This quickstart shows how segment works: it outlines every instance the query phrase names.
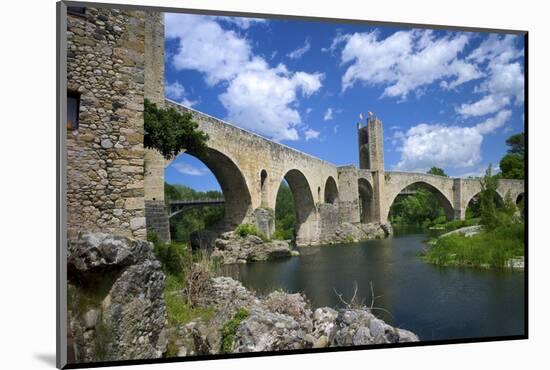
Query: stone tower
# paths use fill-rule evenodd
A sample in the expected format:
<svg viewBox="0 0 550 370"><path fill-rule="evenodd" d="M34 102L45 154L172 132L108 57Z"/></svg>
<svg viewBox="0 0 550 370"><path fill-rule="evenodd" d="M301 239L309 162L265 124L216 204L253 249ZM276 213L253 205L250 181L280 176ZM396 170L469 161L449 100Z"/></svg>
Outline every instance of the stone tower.
<svg viewBox="0 0 550 370"><path fill-rule="evenodd" d="M386 222L386 215L381 211L384 207L385 201L383 197L386 178L384 171L384 159L383 136L382 121L370 113L367 119L366 125L362 127L362 122L358 123L359 168L359 173L363 170L370 172L372 189L371 195L360 194L360 217L363 222ZM369 209L368 213L364 213L367 209Z"/></svg>
<svg viewBox="0 0 550 370"><path fill-rule="evenodd" d="M359 156L359 163L360 169L365 169L377 171L384 171L384 158L383 139L382 122L377 117L371 116L367 119L367 123L365 126L361 126L361 122L358 123L358 134Z"/></svg>

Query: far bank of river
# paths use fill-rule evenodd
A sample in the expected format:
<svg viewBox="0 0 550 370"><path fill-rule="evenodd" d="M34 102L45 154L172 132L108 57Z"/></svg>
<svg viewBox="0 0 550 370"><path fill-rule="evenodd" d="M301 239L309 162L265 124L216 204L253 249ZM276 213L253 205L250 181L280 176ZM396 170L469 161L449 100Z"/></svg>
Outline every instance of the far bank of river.
<svg viewBox="0 0 550 370"><path fill-rule="evenodd" d="M348 297L352 296L355 280L359 288L359 294L369 306L371 302L370 285L371 281L376 296L375 305L391 312L391 316L383 311L374 312L389 323L417 333L422 340L474 338L490 336L521 335L524 329L524 271L501 271L455 267L441 267L425 263L419 255L425 247L424 243L430 236L416 230L398 230L395 236L387 239L348 244L300 248L301 257L239 265L233 266L238 278L247 287L260 293L268 293L276 289L292 292L304 292L314 306L343 306L336 293Z"/></svg>

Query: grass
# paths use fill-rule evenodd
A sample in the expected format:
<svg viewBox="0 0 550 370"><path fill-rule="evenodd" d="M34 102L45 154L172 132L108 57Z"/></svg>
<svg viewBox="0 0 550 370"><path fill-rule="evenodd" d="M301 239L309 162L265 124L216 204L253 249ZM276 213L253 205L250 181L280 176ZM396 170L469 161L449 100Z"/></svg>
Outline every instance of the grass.
<svg viewBox="0 0 550 370"><path fill-rule="evenodd" d="M169 325L174 327L183 324L185 324L193 320L200 318L206 321L213 317L214 313L214 309L210 307L194 307L189 304L188 303L183 295L168 291L165 291L164 297L167 314Z"/></svg>
<svg viewBox="0 0 550 370"><path fill-rule="evenodd" d="M434 246L429 249L424 257L428 262L445 266L463 266L486 267L501 269L505 268L510 259L524 255L524 224L520 223L510 224L512 225L501 226L489 231L483 231L475 235L468 237L457 234L450 235L437 240Z"/></svg>
<svg viewBox="0 0 550 370"><path fill-rule="evenodd" d="M235 314L231 320L227 321L224 325L222 329L222 353L231 353L233 348L233 344L237 329L240 323L246 319L249 315L249 312L244 308L240 308Z"/></svg>
<svg viewBox="0 0 550 370"><path fill-rule="evenodd" d="M480 223L480 218L469 218L471 219L459 220L455 220L444 223L442 223L434 224L433 227L438 228L442 228L446 230L447 231L451 231L464 227L472 226L481 224Z"/></svg>

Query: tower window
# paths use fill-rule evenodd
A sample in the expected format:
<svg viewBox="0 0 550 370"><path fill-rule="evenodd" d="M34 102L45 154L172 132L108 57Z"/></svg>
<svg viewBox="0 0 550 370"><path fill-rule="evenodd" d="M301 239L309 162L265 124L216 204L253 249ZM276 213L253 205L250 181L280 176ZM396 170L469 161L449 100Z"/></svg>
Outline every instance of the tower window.
<svg viewBox="0 0 550 370"><path fill-rule="evenodd" d="M69 91L67 93L67 130L74 130L78 129L79 120L80 94L75 92Z"/></svg>

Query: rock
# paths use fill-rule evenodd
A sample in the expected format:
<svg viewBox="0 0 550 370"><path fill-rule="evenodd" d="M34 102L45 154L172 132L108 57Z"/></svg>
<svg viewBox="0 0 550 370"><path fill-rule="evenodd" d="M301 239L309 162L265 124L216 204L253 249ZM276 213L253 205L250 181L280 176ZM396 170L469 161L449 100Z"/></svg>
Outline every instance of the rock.
<svg viewBox="0 0 550 370"><path fill-rule="evenodd" d="M105 149L109 149L113 147L113 143L108 139L103 139L105 140L101 140L101 146Z"/></svg>
<svg viewBox="0 0 550 370"><path fill-rule="evenodd" d="M152 251L152 244L146 241L98 233L89 233L70 239L68 245L68 278L73 302L86 302L85 312L77 304L70 307L69 323L70 333L73 339L77 362L160 358L165 350L167 342L164 326L166 319L163 295L165 277Z"/></svg>
<svg viewBox="0 0 550 370"><path fill-rule="evenodd" d="M401 343L414 342L420 341L417 335L410 331L403 329L397 328L395 329L398 335L400 344Z"/></svg>
<svg viewBox="0 0 550 370"><path fill-rule="evenodd" d="M322 336L318 338L316 342L314 343L313 348L325 348L329 346L329 339L327 336L323 335Z"/></svg>
<svg viewBox="0 0 550 370"><path fill-rule="evenodd" d="M74 272L81 273L99 272L111 269L119 269L131 265L137 264L147 259L154 260L160 266L153 254L153 245L149 242L138 239L134 239L102 233L86 233L68 241L68 253L67 258L68 268Z"/></svg>
<svg viewBox="0 0 550 370"><path fill-rule="evenodd" d="M178 348L177 356L179 357L183 357L187 356L187 352L188 352L186 347L182 346Z"/></svg>
<svg viewBox="0 0 550 370"><path fill-rule="evenodd" d="M324 237L323 243L333 244L334 243L343 243L356 242L364 240L381 239L393 234L393 230L390 224L372 223L353 223L343 222L338 224L336 230L330 235Z"/></svg>
<svg viewBox="0 0 550 370"><path fill-rule="evenodd" d="M214 242L214 250L211 257L219 260L224 264L231 264L256 261L262 261L270 259L289 257L292 255L290 244L285 241L280 241L276 240L265 242L257 236L253 235L249 235L244 238L232 232L227 232L220 235Z"/></svg>
<svg viewBox="0 0 550 370"><path fill-rule="evenodd" d="M273 312L261 307L253 307L248 318L241 322L236 331L234 345L233 353L287 350L304 348L306 343L304 339L305 333L296 320L289 316Z"/></svg>
<svg viewBox="0 0 550 370"><path fill-rule="evenodd" d="M385 324L382 320L376 319L371 319L369 325L370 332L373 337L376 337L384 335L385 331Z"/></svg>
<svg viewBox="0 0 550 370"><path fill-rule="evenodd" d="M327 338L331 338L334 331L336 318L338 317L338 312L330 307L323 307L315 310L313 317L314 333L317 335L326 336Z"/></svg>
<svg viewBox="0 0 550 370"><path fill-rule="evenodd" d="M369 328L365 327L366 326L362 326L357 329L357 330L355 334L352 339L353 346L354 345L365 345L371 343L372 339L372 336L370 331Z"/></svg>
<svg viewBox="0 0 550 370"><path fill-rule="evenodd" d="M284 293L285 292L275 291L268 296L264 301L265 306L272 312L284 314L290 316L299 322L307 331L311 331L313 328L312 318L312 313L307 302L306 301L304 296L298 293L294 294Z"/></svg>

